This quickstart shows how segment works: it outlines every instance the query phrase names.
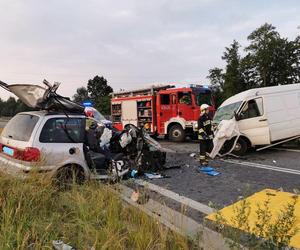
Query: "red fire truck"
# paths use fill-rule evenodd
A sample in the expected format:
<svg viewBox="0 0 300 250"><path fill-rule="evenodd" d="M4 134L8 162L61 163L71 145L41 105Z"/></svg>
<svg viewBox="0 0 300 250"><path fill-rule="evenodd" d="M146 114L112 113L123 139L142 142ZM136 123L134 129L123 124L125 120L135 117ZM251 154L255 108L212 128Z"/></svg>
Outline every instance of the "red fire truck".
<svg viewBox="0 0 300 250"><path fill-rule="evenodd" d="M212 95L211 88L200 85L190 85L189 87L175 88L176 86L166 85L164 86L154 86L149 88L117 92L112 94L111 107L112 120L115 128L121 130L128 124L133 124L137 126L143 126L151 135L164 135L173 141L183 141L187 135L189 136L193 136L197 135L197 121L200 115L200 106L205 103L211 106L211 112L215 111L214 101Z"/></svg>

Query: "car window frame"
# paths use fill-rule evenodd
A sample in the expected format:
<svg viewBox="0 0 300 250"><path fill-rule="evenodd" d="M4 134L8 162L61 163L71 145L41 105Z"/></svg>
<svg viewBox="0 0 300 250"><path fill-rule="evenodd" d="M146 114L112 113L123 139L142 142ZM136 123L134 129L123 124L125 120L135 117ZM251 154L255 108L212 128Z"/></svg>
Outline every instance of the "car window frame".
<svg viewBox="0 0 300 250"><path fill-rule="evenodd" d="M52 117L48 119L42 124L38 137L39 144L40 143L45 144L49 143L68 144L81 144L85 142L85 136L86 126L86 122L85 117ZM62 142L54 141L50 141L44 142L46 141L41 141L41 137L43 130L45 126L49 121L53 120L53 119L57 120L58 119L62 119L66 120L71 119L79 119L84 120L84 125L82 129L82 140L80 141L74 141L74 142L70 140L69 142ZM66 133L65 130L64 132ZM66 136L68 137L67 134Z"/></svg>
<svg viewBox="0 0 300 250"><path fill-rule="evenodd" d="M178 95L177 97L178 101L178 105L184 105L191 106L193 105L192 92L190 91L178 91ZM180 103L180 99L185 95L186 95L187 93L190 99L190 103L188 104L184 103ZM181 93L182 94L183 94L181 98L179 97Z"/></svg>
<svg viewBox="0 0 300 250"><path fill-rule="evenodd" d="M19 113L12 117L11 119L6 125L3 129L0 134L0 136L6 139L7 140L11 140L18 141L23 143L27 143L31 141L34 137L35 136L35 132L37 129L39 125L40 121L40 116L36 115L37 114L23 113ZM28 136L28 140L22 140L19 138L14 138L6 137L3 133L6 127L12 119L13 119L17 116L31 116L37 118L37 121L36 121L29 137Z"/></svg>
<svg viewBox="0 0 300 250"><path fill-rule="evenodd" d="M264 102L263 97L259 96L261 97L257 97L246 100L241 107L239 111L239 112L240 119L238 120L246 120L260 117L264 116L265 112L264 107ZM256 100L258 99L261 99L262 109L262 114L259 115L259 116L244 118L241 117L241 115L245 106L246 105L250 102L248 101ZM260 109L259 110L260 112Z"/></svg>

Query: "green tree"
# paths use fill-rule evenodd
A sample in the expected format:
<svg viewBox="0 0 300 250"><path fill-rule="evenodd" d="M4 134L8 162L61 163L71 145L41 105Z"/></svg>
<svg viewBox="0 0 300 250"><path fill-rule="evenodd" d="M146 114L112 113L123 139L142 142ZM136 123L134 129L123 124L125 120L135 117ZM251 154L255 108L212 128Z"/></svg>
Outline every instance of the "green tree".
<svg viewBox="0 0 300 250"><path fill-rule="evenodd" d="M259 86L273 86L281 84L292 84L298 81L299 77L299 55L297 55L297 50L299 47L299 41L289 41L288 39L280 37L280 34L277 32L275 27L266 23L251 33L248 37L250 44L245 50L248 51L252 61L252 68L256 70L258 75L257 84Z"/></svg>
<svg viewBox="0 0 300 250"><path fill-rule="evenodd" d="M113 92L113 90L108 84L107 80L102 76L100 78L97 74L93 79L89 79L87 87L88 93L95 106L101 113L105 114L109 114L110 112L110 98L109 94Z"/></svg>
<svg viewBox="0 0 300 250"><path fill-rule="evenodd" d="M15 115L16 114L16 110L17 104L16 99L13 97L9 97L7 101L3 103L2 115L5 116L10 117Z"/></svg>
<svg viewBox="0 0 300 250"><path fill-rule="evenodd" d="M76 103L80 103L84 102L84 101L89 99L89 96L88 91L86 87L79 87L81 88L77 88L76 92L73 97L73 101L78 102Z"/></svg>
<svg viewBox="0 0 300 250"><path fill-rule="evenodd" d="M248 89L259 87L275 86L281 84L291 84L300 82L300 35L293 42L281 37L274 26L266 23L252 32L248 37L249 45L244 50L248 53L243 57L240 56L239 51L240 46L238 42L234 40L230 46L226 47L222 58L226 63L225 70L218 68L210 69L208 77L218 99L217 103L221 100L225 99L235 94Z"/></svg>
<svg viewBox="0 0 300 250"><path fill-rule="evenodd" d="M251 55L249 54L246 55L246 56L241 59L240 64L241 80L242 80L241 84L243 84L243 89L245 90L258 87L259 78L256 70L254 66L253 68L253 59Z"/></svg>
<svg viewBox="0 0 300 250"><path fill-rule="evenodd" d="M15 111L14 114L16 114L20 112L29 111L33 110L34 109L30 108L23 103L19 98L16 103Z"/></svg>
<svg viewBox="0 0 300 250"><path fill-rule="evenodd" d="M214 95L217 108L224 100L223 92L224 90L224 76L223 69L215 67L215 68L209 70L209 74L207 77L210 81L212 89Z"/></svg>
<svg viewBox="0 0 300 250"><path fill-rule="evenodd" d="M247 38L250 42L250 45L244 49L250 53L248 54L252 57L253 63L253 67L257 69L259 77L258 86L269 86L273 85L272 80L272 68L274 64L274 54L279 53L276 50L277 46L277 42L280 37L279 33L275 30L276 28L270 24L266 23L260 27L252 32Z"/></svg>
<svg viewBox="0 0 300 250"><path fill-rule="evenodd" d="M242 80L242 75L240 69L240 61L241 59L239 54L239 50L240 46L238 42L235 39L232 44L228 47L225 48L225 51L222 57L222 59L226 61L227 65L226 64L226 69L224 75L224 85L223 89L224 93L224 97L227 98L231 96L244 90L246 88L245 87Z"/></svg>

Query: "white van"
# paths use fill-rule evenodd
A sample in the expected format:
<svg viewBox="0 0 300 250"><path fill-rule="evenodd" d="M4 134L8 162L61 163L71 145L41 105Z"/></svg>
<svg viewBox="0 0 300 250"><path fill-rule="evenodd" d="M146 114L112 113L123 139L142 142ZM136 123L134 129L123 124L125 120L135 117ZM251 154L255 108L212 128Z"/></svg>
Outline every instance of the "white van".
<svg viewBox="0 0 300 250"><path fill-rule="evenodd" d="M214 123L218 124L223 120L231 120L235 115L239 130L241 136L233 152L240 155L245 153L249 147L268 145L288 139L300 136L300 84L290 84L271 87L257 88L248 90L235 95L224 101L217 111L214 117Z"/></svg>

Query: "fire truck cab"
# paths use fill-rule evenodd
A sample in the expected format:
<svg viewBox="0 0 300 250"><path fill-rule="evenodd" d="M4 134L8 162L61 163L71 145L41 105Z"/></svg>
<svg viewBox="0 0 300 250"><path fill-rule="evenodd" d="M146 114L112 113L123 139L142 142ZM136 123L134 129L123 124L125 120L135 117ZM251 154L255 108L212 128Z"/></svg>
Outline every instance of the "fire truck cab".
<svg viewBox="0 0 300 250"><path fill-rule="evenodd" d="M164 135L173 141L183 141L187 135L193 137L197 135L197 121L200 115L200 106L205 103L211 106L211 113L215 110L212 96L212 92L210 88L199 85L190 85L189 87L177 88L170 85L130 91L123 91L113 94L111 103L111 107L113 123L116 128L121 130L128 124L133 124L137 126L143 126L151 135Z"/></svg>

